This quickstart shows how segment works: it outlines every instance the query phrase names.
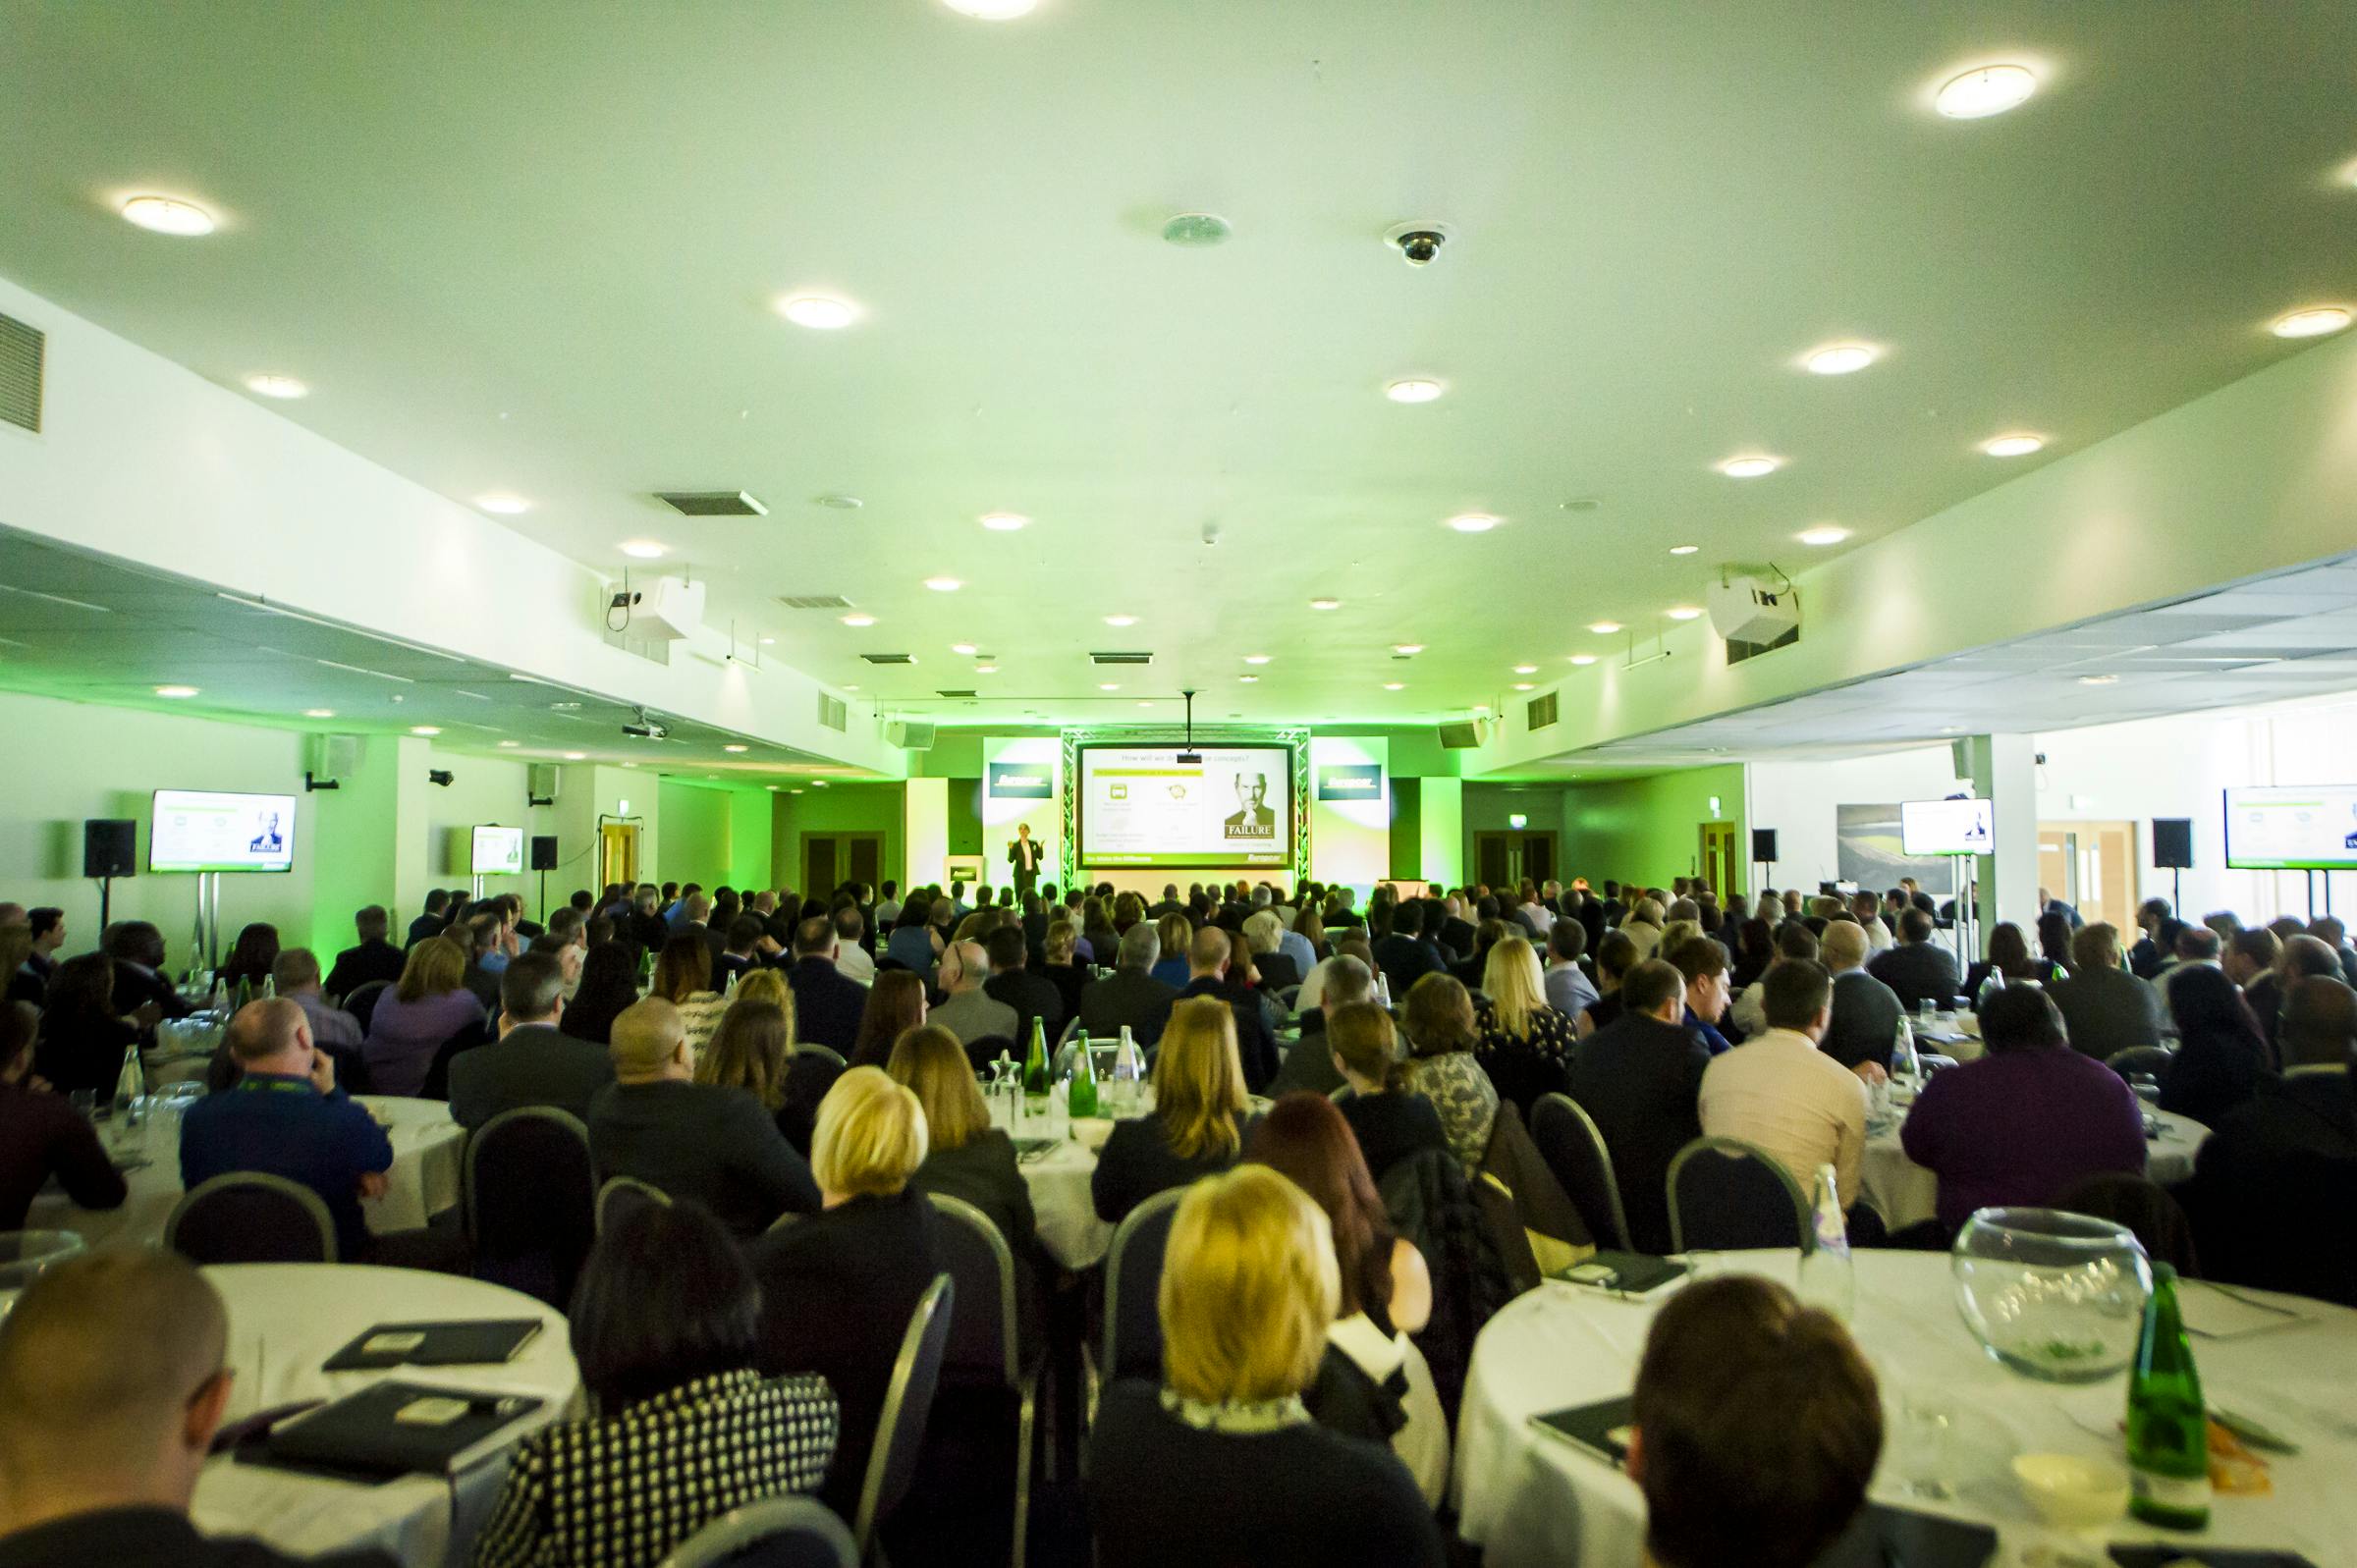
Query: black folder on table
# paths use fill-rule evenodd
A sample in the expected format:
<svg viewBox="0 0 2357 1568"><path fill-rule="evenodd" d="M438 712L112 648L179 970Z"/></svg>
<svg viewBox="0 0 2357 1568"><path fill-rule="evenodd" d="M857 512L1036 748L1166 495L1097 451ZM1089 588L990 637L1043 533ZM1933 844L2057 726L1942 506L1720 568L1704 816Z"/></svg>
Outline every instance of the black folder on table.
<svg viewBox="0 0 2357 1568"><path fill-rule="evenodd" d="M1642 1295L1684 1276L1689 1271L1688 1265L1662 1256L1604 1249L1600 1249L1572 1269L1593 1269L1598 1266L1611 1269L1615 1276L1609 1280L1586 1280L1572 1277L1572 1270L1559 1271L1548 1276L1558 1280L1627 1295Z"/></svg>
<svg viewBox="0 0 2357 1568"><path fill-rule="evenodd" d="M541 1319L512 1319L376 1325L346 1345L324 1364L323 1371L380 1370L402 1365L430 1366L501 1364L512 1360L543 1329Z"/></svg>
<svg viewBox="0 0 2357 1568"><path fill-rule="evenodd" d="M1627 1449L1626 1435L1632 1422L1632 1399L1627 1395L1591 1404L1532 1416L1533 1423L1554 1435L1581 1447L1594 1456L1617 1467L1624 1462Z"/></svg>
<svg viewBox="0 0 2357 1568"><path fill-rule="evenodd" d="M518 1422L538 1410L544 1401L529 1395L440 1388L388 1379L274 1428L263 1444L267 1460L300 1466L320 1466L355 1475L457 1474L497 1450Z"/></svg>

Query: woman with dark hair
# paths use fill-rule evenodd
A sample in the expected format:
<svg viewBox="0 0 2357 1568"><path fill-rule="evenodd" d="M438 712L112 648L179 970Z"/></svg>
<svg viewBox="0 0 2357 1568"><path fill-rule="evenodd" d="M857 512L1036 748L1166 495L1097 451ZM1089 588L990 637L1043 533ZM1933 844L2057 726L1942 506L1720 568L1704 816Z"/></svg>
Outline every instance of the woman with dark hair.
<svg viewBox="0 0 2357 1568"><path fill-rule="evenodd" d="M2055 963L2033 955L2021 927L2012 922L2000 922L1990 929L1988 957L1970 966L1961 993L1978 1000L1983 985L1993 977L2001 977L2006 983L2025 981L2047 987L2063 976Z"/></svg>
<svg viewBox="0 0 2357 1568"><path fill-rule="evenodd" d="M468 1036L478 1040L487 1020L484 1006L464 984L469 956L464 930L457 936L428 939L410 949L401 979L374 1006L362 1050L372 1088L381 1095L417 1096L425 1090L444 1048Z"/></svg>
<svg viewBox="0 0 2357 1568"><path fill-rule="evenodd" d="M761 1292L730 1234L700 1205L634 1205L601 1235L584 1268L571 1310L570 1340L591 1407L588 1416L544 1427L525 1437L515 1452L494 1515L475 1542L475 1568L620 1567L656 1563L714 1517L764 1497L817 1491L836 1453L840 1415L836 1396L822 1378L810 1374L766 1379L755 1370Z"/></svg>
<svg viewBox="0 0 2357 1568"><path fill-rule="evenodd" d="M1392 1015L1370 1000L1337 1007L1326 1019L1326 1037L1337 1067L1351 1092L1337 1103L1350 1126L1372 1175L1379 1181L1396 1162L1427 1149L1447 1150L1447 1136L1432 1103L1414 1089L1406 1063L1401 1058Z"/></svg>
<svg viewBox="0 0 2357 1568"><path fill-rule="evenodd" d="M2068 917L2056 911L2050 910L2038 916L2037 932L2042 957L2063 977L2076 972L2072 954L2073 932Z"/></svg>
<svg viewBox="0 0 2357 1568"><path fill-rule="evenodd" d="M1246 1162L1268 1165L1293 1180L1328 1216L1339 1271L1340 1299L1319 1374L1304 1398L1319 1423L1348 1434L1390 1444L1415 1476L1428 1503L1438 1506L1447 1486L1450 1449L1448 1425L1431 1373L1409 1335L1421 1331L1433 1313L1433 1285L1424 1259L1412 1244L1397 1236L1350 1126L1330 1099L1307 1091L1282 1096L1256 1127L1245 1150Z"/></svg>
<svg viewBox="0 0 2357 1568"><path fill-rule="evenodd" d="M2256 1095L2259 1081L2270 1076L2266 1042L2238 988L2220 969L2199 963L2185 965L2164 977L2165 997L2178 1028L2179 1048L2161 1077L2160 1107L2210 1126Z"/></svg>
<svg viewBox="0 0 2357 1568"><path fill-rule="evenodd" d="M942 934L931 922L931 904L913 893L904 904L887 941L885 955L903 968L915 974L923 981L929 982L943 946Z"/></svg>
<svg viewBox="0 0 2357 1568"><path fill-rule="evenodd" d="M1124 928L1119 927L1112 917L1106 899L1091 895L1084 898L1077 922L1075 953L1084 946L1088 954L1086 962L1110 968L1114 965ZM1077 1003L1068 1003L1067 1017L1072 1016ZM1055 912L1050 910L1050 919L1054 920ZM1142 917L1142 901L1139 907Z"/></svg>
<svg viewBox="0 0 2357 1568"><path fill-rule="evenodd" d="M700 1054L727 1006L727 1000L711 987L711 946L699 935L690 933L673 937L664 945L656 966L648 996L671 1001L681 1011L691 1053Z"/></svg>
<svg viewBox="0 0 2357 1568"><path fill-rule="evenodd" d="M1081 929L1068 919L1056 918L1047 927L1041 950L1042 961L1035 972L1055 987L1067 1018L1078 1018L1081 992L1090 979L1089 969L1076 955ZM1108 941L1118 943L1108 927L1102 933ZM1109 951L1118 953L1118 945Z"/></svg>
<svg viewBox="0 0 2357 1568"><path fill-rule="evenodd" d="M161 1010L152 1001L128 1020L117 1013L114 1004L115 966L105 954L92 952L63 961L51 975L35 1050L35 1070L60 1096L90 1089L102 1097L111 1093L121 1071L125 1051L138 1039L142 1025L151 1027Z"/></svg>
<svg viewBox="0 0 2357 1568"><path fill-rule="evenodd" d="M1773 931L1766 919L1746 918L1736 927L1734 961L1729 981L1730 990L1739 995L1760 979L1777 956Z"/></svg>
<svg viewBox="0 0 2357 1568"><path fill-rule="evenodd" d="M1440 1116L1451 1149L1470 1177L1478 1173L1487 1151L1500 1104L1498 1092L1475 1055L1480 1039L1469 992L1450 974L1423 975L1410 989L1400 1018L1409 1048L1407 1085L1430 1101Z"/></svg>
<svg viewBox="0 0 2357 1568"><path fill-rule="evenodd" d="M849 1061L851 1066L887 1067L897 1042L908 1031L923 1026L929 1011L924 978L912 971L880 971L868 995Z"/></svg>
<svg viewBox="0 0 2357 1568"><path fill-rule="evenodd" d="M274 925L257 922L246 925L240 932L229 954L216 972L216 981L233 992L242 980L257 995L270 975L280 950L280 937Z"/></svg>
<svg viewBox="0 0 2357 1568"><path fill-rule="evenodd" d="M634 946L618 940L591 945L583 962L579 987L559 1020L559 1028L566 1034L601 1046L610 1045L613 1020L623 1011L637 1001L637 953Z"/></svg>

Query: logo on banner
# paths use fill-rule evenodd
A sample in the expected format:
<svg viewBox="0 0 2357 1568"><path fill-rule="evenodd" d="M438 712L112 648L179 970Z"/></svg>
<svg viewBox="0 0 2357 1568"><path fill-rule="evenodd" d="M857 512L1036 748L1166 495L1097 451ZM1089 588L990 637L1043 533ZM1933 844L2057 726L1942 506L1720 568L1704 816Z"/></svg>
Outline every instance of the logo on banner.
<svg viewBox="0 0 2357 1568"><path fill-rule="evenodd" d="M1381 798L1383 784L1383 769L1379 764L1330 766L1319 769L1318 799L1323 800L1372 800Z"/></svg>
<svg viewBox="0 0 2357 1568"><path fill-rule="evenodd" d="M1048 799L1054 796L1053 770L1036 765L992 763L988 770L987 794L997 798Z"/></svg>

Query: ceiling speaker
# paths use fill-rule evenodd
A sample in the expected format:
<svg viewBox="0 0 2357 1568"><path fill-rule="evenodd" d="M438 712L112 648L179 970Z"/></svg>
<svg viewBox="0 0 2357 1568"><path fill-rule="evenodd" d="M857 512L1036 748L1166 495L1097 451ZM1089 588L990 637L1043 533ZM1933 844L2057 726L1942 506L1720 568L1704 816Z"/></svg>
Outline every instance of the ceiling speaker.
<svg viewBox="0 0 2357 1568"><path fill-rule="evenodd" d="M897 720L886 723L884 733L887 743L911 751L929 750L935 743L935 725L931 722L912 720Z"/></svg>
<svg viewBox="0 0 2357 1568"><path fill-rule="evenodd" d="M1769 644L1797 629L1799 622L1797 600L1789 588L1773 587L1764 579L1748 576L1733 576L1709 588L1706 602L1712 623L1722 637L1731 642Z"/></svg>
<svg viewBox="0 0 2357 1568"><path fill-rule="evenodd" d="M1445 750L1475 749L1481 744L1480 730L1477 722L1469 721L1443 722L1437 727L1439 742Z"/></svg>

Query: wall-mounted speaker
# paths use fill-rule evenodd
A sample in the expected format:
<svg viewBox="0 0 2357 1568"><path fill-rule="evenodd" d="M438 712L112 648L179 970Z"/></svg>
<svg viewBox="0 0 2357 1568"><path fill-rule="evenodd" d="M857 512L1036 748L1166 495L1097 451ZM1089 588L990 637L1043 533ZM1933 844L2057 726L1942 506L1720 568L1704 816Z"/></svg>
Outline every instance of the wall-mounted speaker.
<svg viewBox="0 0 2357 1568"><path fill-rule="evenodd" d="M83 826L83 877L94 879L131 877L137 873L137 823L130 819L86 819Z"/></svg>
<svg viewBox="0 0 2357 1568"><path fill-rule="evenodd" d="M529 765L527 773L527 791L536 802L553 803L558 798L561 770L556 764L538 763Z"/></svg>
<svg viewBox="0 0 2357 1568"><path fill-rule="evenodd" d="M2159 869L2186 869L2193 867L2192 819L2157 819L2152 820L2153 865Z"/></svg>
<svg viewBox="0 0 2357 1568"><path fill-rule="evenodd" d="M1445 750L1477 749L1481 742L1479 726L1475 721L1443 722L1437 727L1439 743Z"/></svg>
<svg viewBox="0 0 2357 1568"><path fill-rule="evenodd" d="M307 737L305 763L309 773L318 781L339 781L356 772L361 764L361 737L350 734L314 734Z"/></svg>
<svg viewBox="0 0 2357 1568"><path fill-rule="evenodd" d="M884 726L884 737L888 744L913 751L931 750L935 743L936 727L932 722L911 720L894 720Z"/></svg>
<svg viewBox="0 0 2357 1568"><path fill-rule="evenodd" d="M1778 830L1756 828L1751 831L1751 861L1756 864L1770 864L1778 861Z"/></svg>
<svg viewBox="0 0 2357 1568"><path fill-rule="evenodd" d="M535 835L530 838L529 869L535 871L546 871L558 869L558 840L555 835Z"/></svg>

